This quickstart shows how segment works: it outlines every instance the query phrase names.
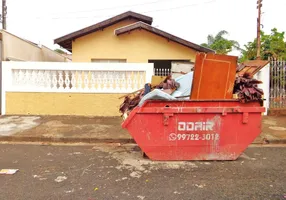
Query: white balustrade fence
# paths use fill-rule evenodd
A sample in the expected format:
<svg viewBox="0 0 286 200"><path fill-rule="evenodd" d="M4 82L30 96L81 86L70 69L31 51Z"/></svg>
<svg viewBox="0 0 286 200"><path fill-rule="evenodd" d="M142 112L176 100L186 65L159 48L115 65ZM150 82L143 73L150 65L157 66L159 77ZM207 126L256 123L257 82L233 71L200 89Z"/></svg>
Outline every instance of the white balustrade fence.
<svg viewBox="0 0 286 200"><path fill-rule="evenodd" d="M2 114L5 113L5 92L64 92L87 93L129 93L137 90L143 88L145 83L150 82L153 74L153 63L74 63L28 62L2 62L2 101L1 105L2 109Z"/></svg>

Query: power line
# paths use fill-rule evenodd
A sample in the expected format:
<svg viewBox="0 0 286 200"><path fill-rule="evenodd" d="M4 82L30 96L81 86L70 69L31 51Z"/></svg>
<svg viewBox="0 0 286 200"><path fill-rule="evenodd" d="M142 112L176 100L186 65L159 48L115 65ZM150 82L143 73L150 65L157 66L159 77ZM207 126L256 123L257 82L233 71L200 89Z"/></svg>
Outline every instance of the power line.
<svg viewBox="0 0 286 200"><path fill-rule="evenodd" d="M98 11L111 10L121 8L132 7L146 5L154 4L168 1L174 1L172 0L156 0L158 1L149 2L138 4L124 5L120 6L116 6L104 8L96 9L89 10L75 11L65 12L57 13L53 13L56 14L71 14L82 13L91 12Z"/></svg>
<svg viewBox="0 0 286 200"><path fill-rule="evenodd" d="M143 14L155 12L167 11L179 9L190 7L197 6L203 4L207 4L212 3L218 0L210 0L202 3L197 3L185 5L175 7L171 8L161 9L152 10L140 12L141 13ZM110 16L104 15L98 15L96 16L90 16L74 17L55 17L49 18L53 20L58 19L81 19L92 18L96 18L111 17L115 15L108 15ZM41 17L37 17L39 18L35 18L37 19L41 19Z"/></svg>
<svg viewBox="0 0 286 200"><path fill-rule="evenodd" d="M162 9L155 10L143 12L143 13L156 12L161 11L172 10L181 9L182 8L195 6L200 5L200 3L196 3L194 4L187 5L175 7L174 8ZM211 0L206 2L201 3L202 4L206 4L211 3L217 1L215 0Z"/></svg>

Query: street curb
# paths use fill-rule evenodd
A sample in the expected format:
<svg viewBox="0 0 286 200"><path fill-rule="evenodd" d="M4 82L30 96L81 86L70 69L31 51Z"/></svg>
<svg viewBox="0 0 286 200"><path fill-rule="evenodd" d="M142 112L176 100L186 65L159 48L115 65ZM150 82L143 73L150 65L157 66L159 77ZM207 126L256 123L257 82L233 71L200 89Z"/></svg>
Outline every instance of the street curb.
<svg viewBox="0 0 286 200"><path fill-rule="evenodd" d="M1 136L0 138L0 142L33 142L52 143L119 143L124 144L135 143L134 139L113 139L115 138L110 139L88 138L60 138L48 137L44 137L16 136Z"/></svg>
<svg viewBox="0 0 286 200"><path fill-rule="evenodd" d="M286 144L286 139L271 139L273 140L268 140L269 142L269 144Z"/></svg>
<svg viewBox="0 0 286 200"><path fill-rule="evenodd" d="M94 138L66 138L60 137L62 138L50 137L43 137L23 136L1 136L0 138L0 142L31 142L50 143L85 143L89 144L94 143L113 143L130 144L134 144L136 143L134 139L130 138L130 139L123 138L119 139L109 138L104 139ZM272 140L268 140L265 142L254 142L251 144L286 144L286 139L270 139Z"/></svg>

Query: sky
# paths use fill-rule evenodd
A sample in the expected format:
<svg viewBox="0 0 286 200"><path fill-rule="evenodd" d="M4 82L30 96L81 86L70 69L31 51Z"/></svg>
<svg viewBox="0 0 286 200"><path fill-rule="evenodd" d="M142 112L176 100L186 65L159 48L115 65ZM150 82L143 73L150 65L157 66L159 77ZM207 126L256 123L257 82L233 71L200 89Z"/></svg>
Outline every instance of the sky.
<svg viewBox="0 0 286 200"><path fill-rule="evenodd" d="M8 31L18 36L49 47L53 49L60 47L53 43L54 39L109 18L116 15L130 10L153 17L153 26L187 40L197 44L205 43L209 34L215 35L221 30L225 30L229 32L228 38L238 41L242 47L248 42L253 40L256 36L257 18L256 0L6 0L8 9L7 20L7 31ZM286 0L263 0L262 17L263 31L270 33L271 29L275 27L280 31L286 31L286 19L284 12L286 5ZM237 55L239 53L235 51L230 54Z"/></svg>

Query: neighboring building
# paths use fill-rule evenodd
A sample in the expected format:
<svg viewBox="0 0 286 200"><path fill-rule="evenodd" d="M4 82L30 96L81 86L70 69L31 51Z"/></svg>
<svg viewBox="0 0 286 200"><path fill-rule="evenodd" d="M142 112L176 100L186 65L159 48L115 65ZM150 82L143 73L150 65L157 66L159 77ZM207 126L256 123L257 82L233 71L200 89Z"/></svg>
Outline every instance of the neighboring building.
<svg viewBox="0 0 286 200"><path fill-rule="evenodd" d="M30 41L24 39L12 34L5 30L0 30L0 86L0 99L2 99L2 65L2 61L25 61L48 62L71 62L71 59L56 52L44 46L40 46ZM1 114L1 110L0 108L0 112ZM0 103L1 105L1 100Z"/></svg>
<svg viewBox="0 0 286 200"><path fill-rule="evenodd" d="M42 45L40 46L30 41L21 38L17 36L12 34L5 30L0 30L0 44L1 42L0 48L2 53L1 61L33 61L42 62L40 61L49 62L70 62L71 60L65 56L62 55Z"/></svg>
<svg viewBox="0 0 286 200"><path fill-rule="evenodd" d="M71 61L72 61L72 54L64 53L65 54L60 54L66 57Z"/></svg>
<svg viewBox="0 0 286 200"><path fill-rule="evenodd" d="M129 11L111 18L80 30L69 34L54 40L55 43L71 52L73 56L72 61L75 62L116 62L120 63L124 62L139 63L154 63L154 68L164 68L171 69L172 63L176 63L181 62L185 64L187 62L194 63L196 52L215 52L212 50L185 40L151 26L153 19L147 16Z"/></svg>

